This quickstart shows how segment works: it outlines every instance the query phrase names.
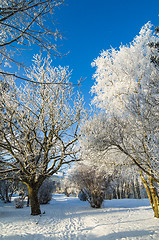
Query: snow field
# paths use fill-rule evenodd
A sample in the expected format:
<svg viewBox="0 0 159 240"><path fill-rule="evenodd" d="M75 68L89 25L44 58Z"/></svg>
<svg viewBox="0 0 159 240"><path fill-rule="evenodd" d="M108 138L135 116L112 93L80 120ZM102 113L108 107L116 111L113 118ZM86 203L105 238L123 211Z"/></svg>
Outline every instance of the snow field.
<svg viewBox="0 0 159 240"><path fill-rule="evenodd" d="M54 195L52 201L47 205L41 205L41 211L46 213L39 216L30 216L30 208L25 207L22 209L15 209L13 202L9 204L5 204L1 203L0 208L0 239L11 240L79 240L138 240L140 239L145 240L150 239L159 240L159 219L153 218L153 212L150 206L148 199L144 199L138 200L134 199L108 200L104 201L103 207L100 209L92 209L87 202L82 202L77 198L69 197L69 198L63 195Z"/></svg>

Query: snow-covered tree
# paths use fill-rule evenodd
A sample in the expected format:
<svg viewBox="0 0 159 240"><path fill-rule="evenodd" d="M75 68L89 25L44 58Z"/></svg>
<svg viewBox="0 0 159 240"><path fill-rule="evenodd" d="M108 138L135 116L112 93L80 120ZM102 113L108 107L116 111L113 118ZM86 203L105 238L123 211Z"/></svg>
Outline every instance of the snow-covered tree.
<svg viewBox="0 0 159 240"><path fill-rule="evenodd" d="M147 197L146 190L145 190L137 168L134 164L131 164L131 162L127 162L127 164L123 164L119 166L115 167L117 168L116 174L112 176L113 180L114 189L110 196L112 198L122 199L125 198L133 198L138 199ZM117 161L117 159L115 158L113 159Z"/></svg>
<svg viewBox="0 0 159 240"><path fill-rule="evenodd" d="M62 0L0 0L0 53L1 59L0 63L4 63L2 66L10 67L11 63L15 63L19 66L24 66L26 61L17 58L17 54L19 57L24 51L32 48L32 46L45 50L49 53L53 53L55 55L59 55L57 47L56 40L59 36L61 39L61 35L55 27L55 22L53 17L54 13L54 10L65 2ZM2 77L5 75L10 75L19 76L14 72L6 71L3 67L0 71ZM46 24L46 22L49 18L49 24Z"/></svg>
<svg viewBox="0 0 159 240"><path fill-rule="evenodd" d="M71 176L70 178L71 174L71 172L70 174L65 176L63 180L63 186L65 195L68 197L71 195L76 196L78 196L79 192L79 190L78 186L74 180L73 182ZM69 169L68 172L70 172L70 171ZM71 170L72 172L72 167Z"/></svg>
<svg viewBox="0 0 159 240"><path fill-rule="evenodd" d="M13 182L6 180L1 180L0 183L0 196L1 200L2 200L6 203L10 202L11 200L11 198L13 194L18 189L18 185L17 182Z"/></svg>
<svg viewBox="0 0 159 240"><path fill-rule="evenodd" d="M127 156L116 148L111 147L113 148L109 149L109 151L105 150L100 151L102 150L100 148L92 147L87 143L87 129L86 132L82 138L81 137L80 142L82 157L83 159L87 160L87 164L89 163L90 166L96 164L97 168L103 169L104 170L106 175L112 178L108 188L106 189L105 194L106 192L106 197L110 199L113 198L127 198L131 197L138 198L142 198L140 197L144 195L141 192L143 185L141 181L137 166L132 162L130 162ZM85 130L85 125L84 128Z"/></svg>
<svg viewBox="0 0 159 240"><path fill-rule="evenodd" d="M88 162L82 162L76 164L69 172L69 176L70 182L73 182L78 190L83 192L83 193L86 197L87 200L93 208L100 208L104 200L105 196L105 192L108 187L111 180L111 177L107 174L103 168L101 169L98 164L97 166L96 164L92 165Z"/></svg>
<svg viewBox="0 0 159 240"><path fill-rule="evenodd" d="M1 137L0 142L0 146L6 156L1 162L1 169L0 174L3 174L3 178L20 181L26 184L28 188L29 195L31 206L31 215L37 215L41 213L38 198L38 190L45 179L55 173L64 165L76 160L76 152L78 152L78 128L84 112L83 107L83 100L79 94L74 92L71 84L69 83L70 73L66 67L52 67L50 59L43 59L38 54L34 58L34 62L33 67L27 72L27 77L32 80L38 81L40 84L29 83L22 86L17 86L12 78L5 79L10 87L9 93L1 89L0 102L1 115L0 132ZM9 177L11 172L13 176ZM49 84L53 82L55 84Z"/></svg>
<svg viewBox="0 0 159 240"><path fill-rule="evenodd" d="M121 45L119 50L114 49L103 51L99 57L92 63L96 68L96 72L94 76L96 83L91 90L95 95L93 102L105 112L99 116L95 116L91 121L86 122L85 127L85 134L90 147L105 151L114 148L122 152L137 165L142 172L146 173L149 178L148 188L150 189L153 200L154 211L156 217L159 217L158 196L153 181L159 182L159 126L158 122L159 116L159 76L158 53L158 47L159 40L158 36L150 22L149 22L143 26L138 36L134 38L133 42L126 46Z"/></svg>
<svg viewBox="0 0 159 240"><path fill-rule="evenodd" d="M97 106L103 109L107 112L115 113L121 116L125 113L127 104L130 104L130 96L135 94L135 96L143 95L143 97L151 93L153 98L157 97L158 91L158 66L155 64L154 59L158 59L158 48L157 48L159 40L158 36L155 31L153 25L149 22L143 26L140 32L128 46L121 45L118 50L113 48L109 50L103 51L98 58L94 60L91 66L96 67L96 71L93 77L96 82L92 88L92 91L95 95L93 101Z"/></svg>

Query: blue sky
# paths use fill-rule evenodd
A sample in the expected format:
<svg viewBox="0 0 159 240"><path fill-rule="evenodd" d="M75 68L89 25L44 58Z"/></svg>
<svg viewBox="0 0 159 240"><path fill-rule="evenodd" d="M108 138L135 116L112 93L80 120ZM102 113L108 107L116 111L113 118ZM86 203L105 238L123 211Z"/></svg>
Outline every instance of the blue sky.
<svg viewBox="0 0 159 240"><path fill-rule="evenodd" d="M58 9L55 10L54 18L56 23L55 27L61 31L64 39L57 42L57 44L62 45L59 49L63 54L69 52L69 54L60 58L53 59L53 65L69 66L71 71L73 69L71 80L74 84L81 78L85 79L81 86L81 90L84 96L86 102L86 106L88 106L92 97L90 93L91 86L95 83L92 76L95 71L91 66L92 61L99 56L100 52L111 47L118 48L122 42L122 44L127 44L132 41L134 37L138 34L142 26L149 21L156 26L159 25L159 0L135 0L131 1L121 0L122 1L114 0L65 0L65 5L63 5ZM32 51L23 52L26 54L21 56L23 62L30 65L33 53L39 53L39 49L34 46ZM45 23L49 25L49 21Z"/></svg>
<svg viewBox="0 0 159 240"><path fill-rule="evenodd" d="M121 0L122 1L114 0L66 0L66 5L61 7L58 11L55 12L55 18L57 22L57 28L60 29L65 38L62 41L63 46L60 48L64 54L70 50L69 54L61 59L55 59L55 64L68 65L73 71L71 79L74 83L81 78L86 78L82 85L81 89L84 95L87 104L89 104L91 99L90 89L94 82L92 78L95 69L91 67L91 63L95 58L99 56L100 52L111 47L118 48L122 42L122 44L127 44L132 41L134 37L138 34L142 26L149 21L156 26L159 25L159 0L135 0L131 1Z"/></svg>

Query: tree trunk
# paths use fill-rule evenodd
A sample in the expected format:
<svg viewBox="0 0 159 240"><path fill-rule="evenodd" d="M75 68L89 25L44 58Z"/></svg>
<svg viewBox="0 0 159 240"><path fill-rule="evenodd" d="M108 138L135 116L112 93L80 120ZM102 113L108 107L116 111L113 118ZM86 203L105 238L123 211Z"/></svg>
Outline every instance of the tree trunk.
<svg viewBox="0 0 159 240"><path fill-rule="evenodd" d="M159 218L159 200L156 188L154 184L153 178L150 175L149 178L149 186L148 183L144 178L143 174L141 172L140 175L146 190L150 203L154 212L154 217Z"/></svg>
<svg viewBox="0 0 159 240"><path fill-rule="evenodd" d="M153 178L151 176L149 177L150 187L151 195L153 200L154 214L155 217L158 218L159 218L159 200L156 188L154 184Z"/></svg>
<svg viewBox="0 0 159 240"><path fill-rule="evenodd" d="M30 203L31 207L31 215L40 215L41 213L39 201L38 196L38 190L39 190L36 186L32 185L34 186L28 186L28 190Z"/></svg>
<svg viewBox="0 0 159 240"><path fill-rule="evenodd" d="M8 187L6 187L5 192L6 197L5 195L6 199L6 201L5 199L6 203L7 203L11 202L9 200L8 190Z"/></svg>
<svg viewBox="0 0 159 240"><path fill-rule="evenodd" d="M136 179L135 190L136 190L137 198L140 199L141 199L140 187L138 179Z"/></svg>
<svg viewBox="0 0 159 240"><path fill-rule="evenodd" d="M147 195L149 199L151 206L153 209L154 210L152 197L151 194L150 189L147 182L144 177L142 173L143 172L140 172L140 176L142 180L142 181L147 193Z"/></svg>

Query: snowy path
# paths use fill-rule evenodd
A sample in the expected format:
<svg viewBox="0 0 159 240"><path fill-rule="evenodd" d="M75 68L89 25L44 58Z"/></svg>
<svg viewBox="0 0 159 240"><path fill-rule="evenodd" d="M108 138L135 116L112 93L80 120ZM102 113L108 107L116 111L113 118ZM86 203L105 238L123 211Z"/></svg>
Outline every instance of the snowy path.
<svg viewBox="0 0 159 240"><path fill-rule="evenodd" d="M150 239L159 240L159 219L155 219L147 199L141 200L130 199L105 201L102 209L92 209L87 202L82 202L76 198L68 198L63 195L56 195L49 205L42 205L41 208L46 213L41 216L30 216L30 209L26 207L22 209L15 209L12 203L3 206L1 203L0 210L0 239L11 240L51 240L97 240L95 239L104 240L136 240L140 239L145 240Z"/></svg>

